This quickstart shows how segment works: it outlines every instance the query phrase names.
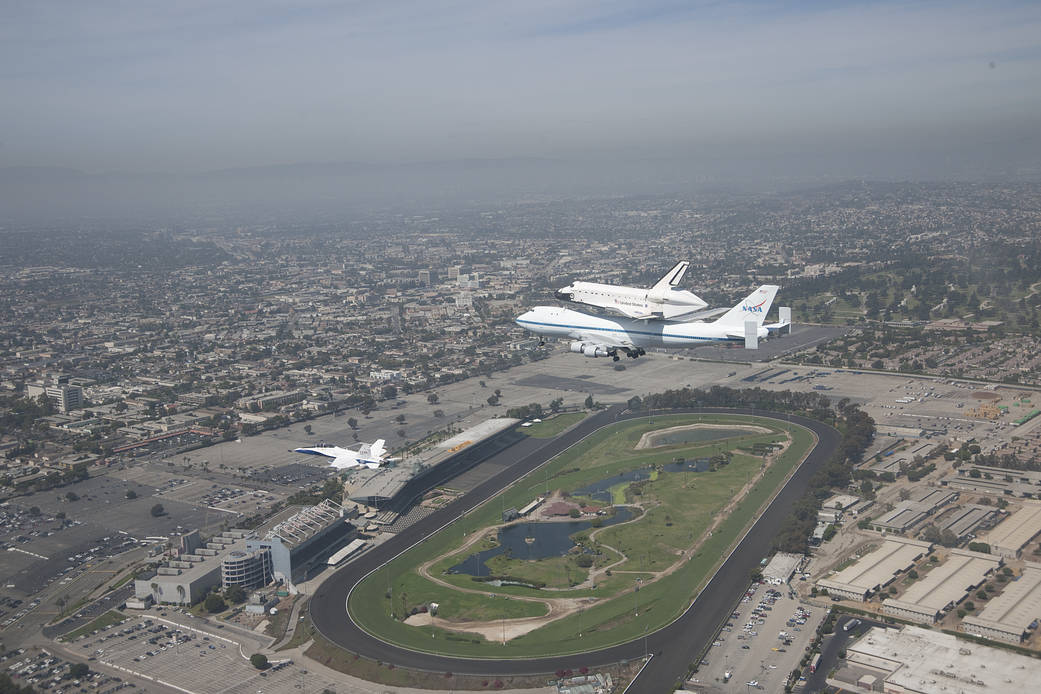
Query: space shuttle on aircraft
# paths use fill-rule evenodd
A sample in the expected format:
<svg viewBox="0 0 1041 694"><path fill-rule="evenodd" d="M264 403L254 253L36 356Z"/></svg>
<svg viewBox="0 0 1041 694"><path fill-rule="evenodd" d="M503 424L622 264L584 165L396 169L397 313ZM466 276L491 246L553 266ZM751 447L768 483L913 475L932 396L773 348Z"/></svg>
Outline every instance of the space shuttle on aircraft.
<svg viewBox="0 0 1041 694"><path fill-rule="evenodd" d="M746 349L757 349L759 341L774 333L790 332L791 312L789 307L781 307L778 323L766 324L765 320L779 287L764 284L713 322L692 321L676 322L652 321L596 316L555 306L537 306L518 317L514 322L538 336L571 339L570 351L590 357L610 357L617 362L622 354L633 359L645 354L647 348L682 349L714 343L743 342Z"/></svg>
<svg viewBox="0 0 1041 694"><path fill-rule="evenodd" d="M311 448L295 448L293 452L324 457L330 460L329 466L338 469L348 469L362 467L373 469L379 468L385 463L396 459L386 458L385 439L379 439L370 444L363 442L357 451L348 448L335 446L322 446Z"/></svg>
<svg viewBox="0 0 1041 694"><path fill-rule="evenodd" d="M556 291L555 296L561 300L601 308L632 319L689 320L717 315L723 311L706 311L708 304L690 291L677 289L689 266L689 261L680 261L650 289L577 281Z"/></svg>

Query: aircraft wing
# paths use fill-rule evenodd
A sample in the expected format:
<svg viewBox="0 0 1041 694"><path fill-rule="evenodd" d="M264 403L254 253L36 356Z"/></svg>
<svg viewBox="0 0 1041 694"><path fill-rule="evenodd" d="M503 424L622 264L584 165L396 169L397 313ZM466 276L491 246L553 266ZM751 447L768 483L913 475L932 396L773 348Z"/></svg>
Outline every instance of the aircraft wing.
<svg viewBox="0 0 1041 694"><path fill-rule="evenodd" d="M362 466L359 454L351 450L339 447L317 447L315 448L298 448L293 451L297 453L320 456L330 460L329 465L337 469L345 469Z"/></svg>
<svg viewBox="0 0 1041 694"><path fill-rule="evenodd" d="M633 348L634 344L631 340L618 334L604 333L597 331L584 331L580 330L572 335L578 340L606 347L613 349L618 348Z"/></svg>

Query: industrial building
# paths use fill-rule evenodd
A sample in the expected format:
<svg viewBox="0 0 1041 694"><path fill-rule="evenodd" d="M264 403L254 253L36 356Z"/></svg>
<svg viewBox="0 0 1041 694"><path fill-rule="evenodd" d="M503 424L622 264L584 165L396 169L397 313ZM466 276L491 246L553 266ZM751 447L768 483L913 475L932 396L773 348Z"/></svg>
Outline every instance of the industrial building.
<svg viewBox="0 0 1041 694"><path fill-rule="evenodd" d="M943 614L984 583L988 574L998 569L1002 563L999 558L986 554L964 550L956 549L950 551L946 561L930 570L919 580L913 584L898 598L889 598L883 601L883 614L926 624L931 624L942 618Z"/></svg>
<svg viewBox="0 0 1041 694"><path fill-rule="evenodd" d="M972 464L958 467L957 474L946 477L941 483L949 488L996 494L1020 498L1033 498L1041 494L1041 472L1013 470L981 465Z"/></svg>
<svg viewBox="0 0 1041 694"><path fill-rule="evenodd" d="M908 625L900 629L871 628L860 638L847 645L846 665L829 679L829 683L848 691L883 691L889 694L937 694L958 692L962 694L1000 694L1037 691L1037 659L959 639L954 635Z"/></svg>
<svg viewBox="0 0 1041 694"><path fill-rule="evenodd" d="M943 506L956 500L959 496L956 492L931 488L924 488L913 491L909 499L902 501L890 512L872 521L871 527L876 531L902 533L934 513Z"/></svg>
<svg viewBox="0 0 1041 694"><path fill-rule="evenodd" d="M981 529L988 528L994 525L1000 518L998 511L993 507L971 504L956 507L937 522L937 527L942 531L949 531L961 542Z"/></svg>
<svg viewBox="0 0 1041 694"><path fill-rule="evenodd" d="M829 595L846 599L863 601L872 593L886 587L904 571L910 568L916 560L930 551L932 545L927 542L902 538L887 538L880 547L831 577L818 580L816 586L818 590L827 590Z"/></svg>
<svg viewBox="0 0 1041 694"><path fill-rule="evenodd" d="M1022 575L1017 579L1008 583L1002 593L992 599L978 615L964 617L962 625L963 631L989 638L1018 644L1041 617L1041 564L1026 562Z"/></svg>
<svg viewBox="0 0 1041 694"><path fill-rule="evenodd" d="M764 579L771 583L780 584L787 583L798 568L804 557L800 554L777 552L770 560L762 572Z"/></svg>
<svg viewBox="0 0 1041 694"><path fill-rule="evenodd" d="M995 527L988 533L980 537L980 541L990 544L991 552L1008 559L1018 558L1023 547L1027 543L1041 532L1041 504L1025 503L1022 507Z"/></svg>

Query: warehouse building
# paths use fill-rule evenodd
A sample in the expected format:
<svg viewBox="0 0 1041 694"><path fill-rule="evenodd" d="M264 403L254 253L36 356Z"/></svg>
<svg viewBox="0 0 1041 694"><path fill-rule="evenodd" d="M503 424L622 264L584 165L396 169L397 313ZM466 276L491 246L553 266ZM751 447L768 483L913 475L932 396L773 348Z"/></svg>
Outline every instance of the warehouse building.
<svg viewBox="0 0 1041 694"><path fill-rule="evenodd" d="M877 531L882 532L902 533L933 514L943 506L952 502L958 498L958 494L953 491L930 488L916 489L907 500L901 502L890 512L872 521L872 528Z"/></svg>
<svg viewBox="0 0 1041 694"><path fill-rule="evenodd" d="M999 524L987 534L978 539L990 545L991 552L1007 559L1014 559L1019 557L1022 547L1041 532L1041 504L1031 503L1025 503L1021 508Z"/></svg>
<svg viewBox="0 0 1041 694"><path fill-rule="evenodd" d="M981 505L970 504L956 507L936 524L941 531L947 530L956 536L960 542L979 530L993 526L998 520L1000 516L995 508Z"/></svg>
<svg viewBox="0 0 1041 694"><path fill-rule="evenodd" d="M771 583L779 585L787 583L798 568L804 556L800 554L777 552L770 560L762 572L764 579Z"/></svg>
<svg viewBox="0 0 1041 694"><path fill-rule="evenodd" d="M930 625L941 618L945 612L964 599L967 595L985 582L987 575L999 568L1002 560L990 555L958 549L950 550L946 561L928 571L923 578L913 584L898 598L890 598L883 601L883 614Z"/></svg>
<svg viewBox="0 0 1041 694"><path fill-rule="evenodd" d="M902 573L911 567L917 559L929 552L932 545L927 542L902 538L887 538L880 547L831 577L818 580L816 586L818 590L827 590L828 594L846 599L863 601L872 593L886 587Z"/></svg>
<svg viewBox="0 0 1041 694"><path fill-rule="evenodd" d="M959 639L954 635L907 625L901 629L871 628L861 637L847 646L846 666L829 678L829 683L846 691L883 691L889 694L953 694L1005 694L1009 692L1031 692L1037 689L1037 660L1002 649L985 646Z"/></svg>
<svg viewBox="0 0 1041 694"><path fill-rule="evenodd" d="M1021 576L1008 584L1002 593L992 599L978 615L965 617L962 624L962 631L988 638L1019 644L1029 630L1036 627L1037 620L1041 619L1041 564L1026 562Z"/></svg>
<svg viewBox="0 0 1041 694"><path fill-rule="evenodd" d="M955 475L948 476L940 483L951 488L997 494L1021 498L1031 498L1041 494L1041 472L1012 470L982 465L970 464L958 468Z"/></svg>

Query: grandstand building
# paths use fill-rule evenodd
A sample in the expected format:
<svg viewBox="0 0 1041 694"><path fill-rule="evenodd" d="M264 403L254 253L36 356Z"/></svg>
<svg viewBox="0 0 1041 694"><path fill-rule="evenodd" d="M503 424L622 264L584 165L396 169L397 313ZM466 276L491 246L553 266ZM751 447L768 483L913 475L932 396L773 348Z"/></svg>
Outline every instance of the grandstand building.
<svg viewBox="0 0 1041 694"><path fill-rule="evenodd" d="M260 564L265 556L270 563L270 572L273 580L291 585L300 580L304 580L310 568L323 564L329 557L357 535L356 528L349 522L358 515L356 510L347 511L339 505L327 499L318 505L291 510L277 517L260 539L246 540L245 549L254 556L250 571L261 572Z"/></svg>

